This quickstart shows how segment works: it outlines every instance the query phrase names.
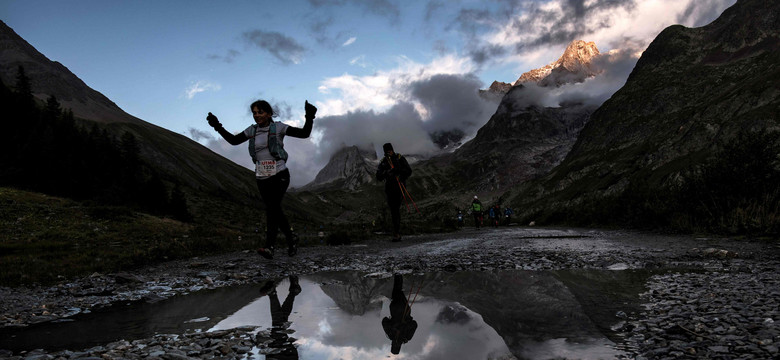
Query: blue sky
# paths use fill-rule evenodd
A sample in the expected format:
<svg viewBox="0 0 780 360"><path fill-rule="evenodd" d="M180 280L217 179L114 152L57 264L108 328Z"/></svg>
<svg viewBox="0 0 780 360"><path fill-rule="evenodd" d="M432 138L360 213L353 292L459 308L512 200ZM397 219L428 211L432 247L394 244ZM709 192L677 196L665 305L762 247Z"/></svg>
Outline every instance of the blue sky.
<svg viewBox="0 0 780 360"><path fill-rule="evenodd" d="M393 142L401 153L429 154L436 150L425 132L460 129L470 136L495 112L495 104L485 104L471 94L495 80L512 83L524 72L554 62L572 40L594 41L602 54L623 54L608 82L587 84L575 91L598 92L601 101L620 87L640 53L664 27L674 24L702 26L713 20L736 0L565 0L421 1L367 0L212 1L0 0L0 18L49 59L62 63L91 87L105 95L130 114L193 139L243 166L252 166L244 145L233 147L218 138L204 120L209 111L217 115L228 130L237 133L253 122L247 106L256 99L266 99L280 110L279 121L302 126L304 99L319 107L314 135L308 140L287 139L294 187L310 182L335 151L346 144L378 148L385 142Z"/></svg>

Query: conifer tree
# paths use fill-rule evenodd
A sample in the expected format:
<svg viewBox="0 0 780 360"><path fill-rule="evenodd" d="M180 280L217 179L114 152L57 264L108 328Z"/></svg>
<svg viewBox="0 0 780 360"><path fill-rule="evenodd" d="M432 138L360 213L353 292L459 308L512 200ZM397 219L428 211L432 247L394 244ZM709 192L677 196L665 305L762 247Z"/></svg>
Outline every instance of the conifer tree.
<svg viewBox="0 0 780 360"><path fill-rule="evenodd" d="M16 78L15 92L19 99L22 104L26 106L30 106L34 105L31 82L29 77L26 74L23 66L19 65Z"/></svg>
<svg viewBox="0 0 780 360"><path fill-rule="evenodd" d="M50 95L47 100L46 105L44 112L45 120L47 121L56 120L61 115L62 111L60 104L54 95Z"/></svg>

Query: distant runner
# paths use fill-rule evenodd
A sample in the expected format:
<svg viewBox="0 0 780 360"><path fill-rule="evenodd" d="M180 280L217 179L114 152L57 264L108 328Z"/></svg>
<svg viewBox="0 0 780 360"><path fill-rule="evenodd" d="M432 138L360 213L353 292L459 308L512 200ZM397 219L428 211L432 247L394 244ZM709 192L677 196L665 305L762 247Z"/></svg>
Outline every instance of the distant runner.
<svg viewBox="0 0 780 360"><path fill-rule="evenodd" d="M480 201L476 195L475 195L472 202L471 207L472 214L474 218L475 226L478 230L481 225L483 220L482 215L482 205Z"/></svg>

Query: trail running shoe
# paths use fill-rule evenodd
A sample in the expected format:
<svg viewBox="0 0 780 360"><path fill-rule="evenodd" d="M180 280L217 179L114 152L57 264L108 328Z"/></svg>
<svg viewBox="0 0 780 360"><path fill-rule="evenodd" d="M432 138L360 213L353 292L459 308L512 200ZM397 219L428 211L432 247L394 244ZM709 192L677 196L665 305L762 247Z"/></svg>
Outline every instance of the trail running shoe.
<svg viewBox="0 0 780 360"><path fill-rule="evenodd" d="M261 248L257 249L257 253L263 257L267 259L273 259L274 253L274 248L272 247L268 247L270 248Z"/></svg>

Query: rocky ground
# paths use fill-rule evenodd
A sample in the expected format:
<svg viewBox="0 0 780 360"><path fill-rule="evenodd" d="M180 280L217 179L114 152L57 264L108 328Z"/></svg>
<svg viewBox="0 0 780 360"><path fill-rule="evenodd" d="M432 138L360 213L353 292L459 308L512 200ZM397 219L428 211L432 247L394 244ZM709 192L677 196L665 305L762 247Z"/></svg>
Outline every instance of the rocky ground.
<svg viewBox="0 0 780 360"><path fill-rule="evenodd" d="M0 326L17 327L64 318L122 301L153 301L206 289L261 281L290 274L307 274L330 270L355 270L369 272L422 272L513 269L535 270L582 269L625 269L694 268L700 271L654 275L647 283L648 291L640 295L646 309L636 318L627 319L622 330L630 334L628 347L637 352L631 357L654 359L702 358L745 359L780 357L780 241L670 236L634 232L579 229L508 228L465 229L455 233L411 236L398 243L377 240L335 247L305 247L294 259L280 253L270 262L253 253L244 252L170 262L126 273L92 275L48 287L0 288ZM89 349L74 349L52 353L34 351L20 354L0 349L0 358L22 359L71 358L252 358L252 349L270 352L275 350L263 345L272 341L267 332L248 328L196 334L166 335L131 342L121 341Z"/></svg>

